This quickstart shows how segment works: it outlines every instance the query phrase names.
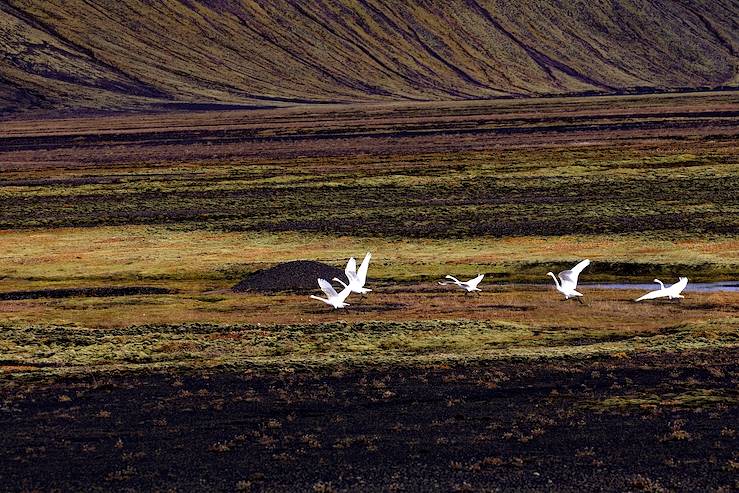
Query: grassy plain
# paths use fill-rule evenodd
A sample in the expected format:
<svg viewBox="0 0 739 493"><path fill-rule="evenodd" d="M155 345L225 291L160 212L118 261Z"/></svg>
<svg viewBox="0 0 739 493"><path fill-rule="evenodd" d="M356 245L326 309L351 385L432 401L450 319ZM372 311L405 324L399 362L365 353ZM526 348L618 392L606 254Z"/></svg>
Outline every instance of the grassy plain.
<svg viewBox="0 0 739 493"><path fill-rule="evenodd" d="M626 304L637 293L594 291L589 314L556 301L550 290L535 286L495 286L497 282L544 283L547 270L561 270L582 257L594 260L583 278L591 281L671 279L684 274L696 282L739 279L737 115L736 92L681 95L309 107L272 110L96 116L44 121L12 120L0 130L0 226L0 267L4 292L67 288L147 285L172 289L171 293L146 296L5 300L1 308L7 327L70 325L111 330L150 325L213 324L217 332L246 323L273 326L278 331L295 324L356 323L368 320L409 323L461 319L524 324L526 331L546 330L552 326L599 331L657 331L683 323L712 323L734 315L737 302L731 293L705 295L700 303L646 308ZM314 259L341 266L349 255L360 256L366 251L374 252L371 274L376 290L368 301L340 315L322 310L302 295L234 294L228 288L253 271L293 259ZM444 275L472 276L486 272L486 293L478 300L469 300L434 285Z"/></svg>
<svg viewBox="0 0 739 493"><path fill-rule="evenodd" d="M562 301L545 276L587 256L593 260L582 281L673 279L686 274L695 282L739 279L737 93L718 94L301 108L269 111L90 117L40 122L16 119L0 129L0 273L0 309L0 426L14 431L0 437L0 481L27 489L164 488L272 491L300 486L313 491L435 489L466 491L504 487L641 490L731 488L736 459L737 369L739 292L690 293L680 302L633 303L637 291L584 288L586 305ZM228 288L250 273L286 260L311 259L338 265L372 250L371 295L335 312L299 293L233 293ZM109 286L168 288L167 294L17 299L25 291ZM481 296L469 296L435 282L448 272L463 277L488 273ZM645 461L634 462L645 443L655 452ZM368 464L384 474L372 477Z"/></svg>

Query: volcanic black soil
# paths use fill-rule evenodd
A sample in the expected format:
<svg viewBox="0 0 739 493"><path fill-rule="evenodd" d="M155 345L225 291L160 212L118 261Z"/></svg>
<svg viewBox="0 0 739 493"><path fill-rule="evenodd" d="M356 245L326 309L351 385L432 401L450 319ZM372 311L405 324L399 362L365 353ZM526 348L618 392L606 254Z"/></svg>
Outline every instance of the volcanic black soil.
<svg viewBox="0 0 739 493"><path fill-rule="evenodd" d="M0 300L19 300L28 299L51 298L90 297L102 297L125 296L139 295L170 294L175 291L166 288L152 287L128 286L124 287L73 288L47 289L40 290L0 292Z"/></svg>
<svg viewBox="0 0 739 493"><path fill-rule="evenodd" d="M266 292L294 291L299 292L314 291L318 289L317 279L322 278L330 281L334 276L345 280L344 271L321 262L300 260L283 263L270 268L257 271L251 274L237 284L232 289L236 292L245 292L249 291Z"/></svg>
<svg viewBox="0 0 739 493"><path fill-rule="evenodd" d="M40 384L4 382L0 419L0 491L79 491L83 490L190 491L730 491L737 487L737 362L734 354L714 351L656 355L652 354L586 360L514 361L422 368L377 367L315 371L298 369L278 371L236 370L190 374L118 374Z"/></svg>

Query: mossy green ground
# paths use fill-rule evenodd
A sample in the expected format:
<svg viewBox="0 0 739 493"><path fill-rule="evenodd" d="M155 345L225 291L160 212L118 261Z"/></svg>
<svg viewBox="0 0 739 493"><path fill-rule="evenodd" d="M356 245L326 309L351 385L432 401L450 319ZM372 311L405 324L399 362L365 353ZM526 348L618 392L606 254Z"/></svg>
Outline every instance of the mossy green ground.
<svg viewBox="0 0 739 493"><path fill-rule="evenodd" d="M366 365L455 363L504 358L528 359L572 357L583 358L601 355L624 355L639 351L676 351L707 348L733 350L739 346L739 319L731 318L716 321L689 323L648 332L625 332L617 327L592 329L578 328L550 330L530 324L461 320L441 320L402 322L380 321L282 325L221 325L187 324L172 326L138 326L110 329L93 329L71 326L0 326L0 351L3 355L4 371L17 377L47 375L58 376L128 370L157 369L260 368L356 366Z"/></svg>

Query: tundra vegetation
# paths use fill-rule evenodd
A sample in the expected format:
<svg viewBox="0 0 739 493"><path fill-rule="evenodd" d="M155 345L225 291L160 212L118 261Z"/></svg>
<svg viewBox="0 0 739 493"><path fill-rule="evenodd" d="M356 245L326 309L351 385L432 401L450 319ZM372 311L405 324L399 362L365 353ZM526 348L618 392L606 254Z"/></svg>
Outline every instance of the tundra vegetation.
<svg viewBox="0 0 739 493"><path fill-rule="evenodd" d="M0 128L0 421L0 479L13 490L98 488L259 490L400 490L420 487L462 491L501 487L644 490L736 488L738 292L685 293L685 300L633 304L640 291L591 288L587 281L674 281L681 274L696 282L739 280L737 93L718 93L460 102L314 106L268 110L95 115L35 121L31 117L8 119ZM229 288L255 271L291 260L311 259L342 268L349 256L361 257L373 252L368 284L374 291L344 311L334 311L297 292L234 292ZM593 261L580 278L585 305L562 301L545 274L570 267L582 257ZM446 274L467 278L486 273L479 298L436 284Z"/></svg>

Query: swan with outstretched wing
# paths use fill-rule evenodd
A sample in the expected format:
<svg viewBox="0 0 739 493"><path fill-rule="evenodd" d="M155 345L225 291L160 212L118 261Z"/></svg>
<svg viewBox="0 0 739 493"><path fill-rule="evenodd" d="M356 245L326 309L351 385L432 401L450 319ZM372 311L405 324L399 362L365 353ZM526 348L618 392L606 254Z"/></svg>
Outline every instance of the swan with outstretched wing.
<svg viewBox="0 0 739 493"><path fill-rule="evenodd" d="M318 282L320 288L326 296L326 298L322 298L311 294L310 298L318 300L334 307L335 309L344 308L349 305L345 301L351 292L351 290L347 285L341 292L337 293L331 283L324 279L320 278L319 277Z"/></svg>
<svg viewBox="0 0 739 493"><path fill-rule="evenodd" d="M552 272L546 273L553 278L555 282L556 289L565 296L565 299L575 298L581 301L579 298L584 295L576 290L580 273L588 266L590 265L590 259L585 259L574 266L571 270L567 270L560 272L557 276Z"/></svg>
<svg viewBox="0 0 739 493"><path fill-rule="evenodd" d="M368 269L371 258L371 253L368 252L362 262L358 270L356 267L356 260L352 257L347 263L345 270L345 275L347 276L348 284L337 278L331 279L343 285L345 288L349 287L352 292L363 295L372 291L371 289L363 287L366 282Z"/></svg>
<svg viewBox="0 0 739 493"><path fill-rule="evenodd" d="M676 283L666 288L663 283L657 279L653 281L660 283L661 288L647 293L636 299L635 301L641 301L661 298L665 297L671 300L685 298L681 293L686 287L688 283L688 277L680 277Z"/></svg>
<svg viewBox="0 0 739 493"><path fill-rule="evenodd" d="M444 277L451 280L451 282L439 282L439 285L444 285L453 284L458 286L463 289L468 293L473 292L479 292L482 290L477 287L483 279L485 274L481 274L467 281L462 281L450 275Z"/></svg>

